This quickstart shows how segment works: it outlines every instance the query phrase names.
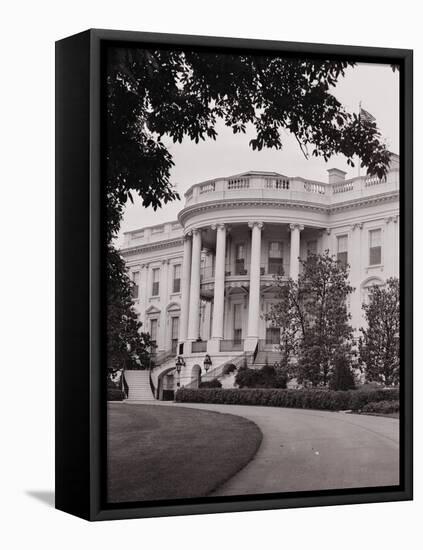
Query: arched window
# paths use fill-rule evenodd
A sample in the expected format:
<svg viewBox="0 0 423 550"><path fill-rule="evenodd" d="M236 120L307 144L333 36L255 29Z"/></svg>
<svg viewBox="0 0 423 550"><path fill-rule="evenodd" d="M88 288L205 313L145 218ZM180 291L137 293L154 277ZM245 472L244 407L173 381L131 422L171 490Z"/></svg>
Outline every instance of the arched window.
<svg viewBox="0 0 423 550"><path fill-rule="evenodd" d="M361 286L361 302L367 304L368 304L369 300L370 290L373 286L380 286L384 285L384 281L377 277L371 277L363 281L363 282Z"/></svg>

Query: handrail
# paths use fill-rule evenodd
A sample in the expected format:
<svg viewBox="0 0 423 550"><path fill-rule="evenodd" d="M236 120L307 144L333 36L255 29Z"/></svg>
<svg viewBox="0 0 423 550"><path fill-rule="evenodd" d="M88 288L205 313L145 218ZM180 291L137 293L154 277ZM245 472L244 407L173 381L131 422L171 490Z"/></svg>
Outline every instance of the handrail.
<svg viewBox="0 0 423 550"><path fill-rule="evenodd" d="M247 354L245 351L244 353L232 359L227 361L211 370L207 372L201 377L203 381L209 381L222 376L225 366L231 364L235 365L237 370L241 364L247 359ZM184 388L190 389L191 388L196 388L197 381L195 380L185 385L184 384Z"/></svg>
<svg viewBox="0 0 423 550"><path fill-rule="evenodd" d="M152 359L154 364L153 368L159 366L171 357L176 356L176 352L175 354L172 350L166 350L159 352L152 355Z"/></svg>
<svg viewBox="0 0 423 550"><path fill-rule="evenodd" d="M254 364L257 357L257 356L259 349L259 342L258 340L254 350L253 355L253 364Z"/></svg>
<svg viewBox="0 0 423 550"><path fill-rule="evenodd" d="M122 369L121 378L121 390L126 399L128 398L129 390L129 388L124 375L124 369Z"/></svg>
<svg viewBox="0 0 423 550"><path fill-rule="evenodd" d="M159 398L158 397L156 394L156 388L153 381L152 376L151 370L150 368L149 374L149 378L150 388L155 399Z"/></svg>

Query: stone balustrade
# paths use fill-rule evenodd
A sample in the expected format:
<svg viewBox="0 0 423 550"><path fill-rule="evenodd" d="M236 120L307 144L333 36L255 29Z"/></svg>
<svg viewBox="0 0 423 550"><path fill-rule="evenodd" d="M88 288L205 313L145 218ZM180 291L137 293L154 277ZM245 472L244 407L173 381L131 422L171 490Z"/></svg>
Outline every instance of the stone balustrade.
<svg viewBox="0 0 423 550"><path fill-rule="evenodd" d="M271 199L302 200L330 205L360 197L371 196L377 193L383 193L399 189L399 169L392 169L385 178L379 178L375 176L362 176L340 181L333 183L328 183L297 177L290 178L280 175L250 174L237 177L219 178L193 185L185 194L185 207L208 201L214 201L235 198L258 199Z"/></svg>

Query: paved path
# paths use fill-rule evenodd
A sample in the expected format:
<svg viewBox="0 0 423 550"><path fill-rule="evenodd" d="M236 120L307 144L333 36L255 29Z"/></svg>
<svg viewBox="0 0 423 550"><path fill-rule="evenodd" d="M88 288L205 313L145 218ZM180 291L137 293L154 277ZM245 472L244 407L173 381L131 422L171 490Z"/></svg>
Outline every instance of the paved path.
<svg viewBox="0 0 423 550"><path fill-rule="evenodd" d="M155 402L160 406L189 407L239 415L251 420L259 426L263 434L262 444L252 461L218 490L213 495L230 495L342 488L371 487L399 484L399 423L398 419L321 411L252 406Z"/></svg>

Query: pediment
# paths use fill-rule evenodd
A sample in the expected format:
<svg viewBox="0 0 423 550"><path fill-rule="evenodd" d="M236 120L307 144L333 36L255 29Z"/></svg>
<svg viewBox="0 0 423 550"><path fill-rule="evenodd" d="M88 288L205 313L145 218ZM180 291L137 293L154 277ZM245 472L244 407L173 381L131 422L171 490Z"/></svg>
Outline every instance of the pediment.
<svg viewBox="0 0 423 550"><path fill-rule="evenodd" d="M166 309L168 313L169 312L173 312L180 311L181 308L179 303L175 302L173 302L169 304Z"/></svg>
<svg viewBox="0 0 423 550"><path fill-rule="evenodd" d="M160 309L153 305L152 305L146 310L146 314L158 314L160 313Z"/></svg>

